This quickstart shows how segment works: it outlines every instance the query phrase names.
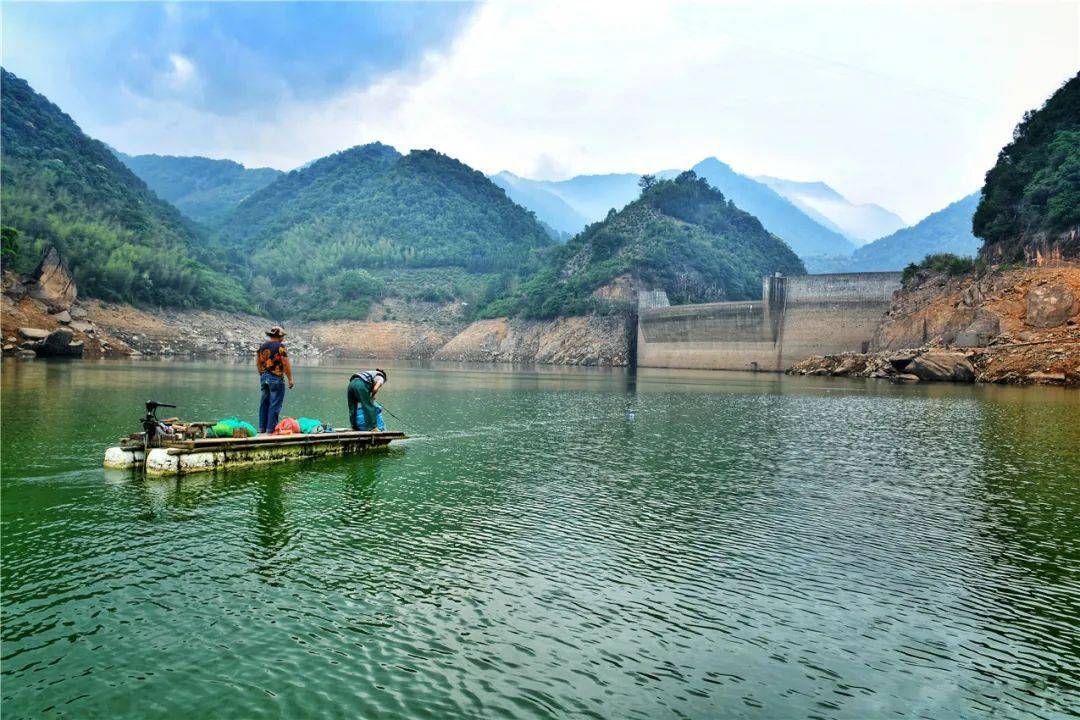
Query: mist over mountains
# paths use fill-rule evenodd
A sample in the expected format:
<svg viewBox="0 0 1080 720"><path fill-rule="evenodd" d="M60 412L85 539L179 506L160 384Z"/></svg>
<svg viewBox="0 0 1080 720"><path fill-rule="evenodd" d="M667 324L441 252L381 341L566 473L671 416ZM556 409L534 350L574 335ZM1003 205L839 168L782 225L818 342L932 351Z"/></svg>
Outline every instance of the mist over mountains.
<svg viewBox="0 0 1080 720"><path fill-rule="evenodd" d="M766 176L757 176L757 180L764 183L789 200L813 219L828 228L840 233L855 243L867 243L903 228L907 224L898 215L874 203L860 204L853 203L824 182L801 182Z"/></svg>

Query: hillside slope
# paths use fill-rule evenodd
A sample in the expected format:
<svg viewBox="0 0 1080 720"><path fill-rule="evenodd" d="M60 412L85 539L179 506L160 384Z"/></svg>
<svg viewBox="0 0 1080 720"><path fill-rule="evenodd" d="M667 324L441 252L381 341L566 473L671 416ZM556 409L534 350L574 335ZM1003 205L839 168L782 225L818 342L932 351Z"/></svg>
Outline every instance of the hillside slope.
<svg viewBox="0 0 1080 720"><path fill-rule="evenodd" d="M880 205L869 203L861 204L853 203L826 183L820 182L801 182L766 176L760 176L755 179L765 184L790 201L818 223L841 234L859 244L867 243L902 229L906 225L900 217Z"/></svg>
<svg viewBox="0 0 1080 720"><path fill-rule="evenodd" d="M3 224L18 231L17 246L9 259L5 246L5 263L22 272L30 270L48 245L55 246L72 271L81 293L104 299L177 306L246 307L247 301L243 290L233 278L198 261L204 257L204 243L177 210L157 197L100 142L85 135L70 117L12 73L2 69L2 157L1 161Z"/></svg>
<svg viewBox="0 0 1080 720"><path fill-rule="evenodd" d="M229 160L218 160L202 157L186 157L151 155L133 156L117 152L119 159L140 178L160 197L175 205L186 217L210 225L218 224L242 201L278 178L283 172L270 168L246 168L239 163Z"/></svg>
<svg viewBox="0 0 1080 720"><path fill-rule="evenodd" d="M507 296L489 305L483 313L488 316L519 315L532 318L576 315L614 309L608 291L620 281L665 290L674 303L682 303L759 297L762 276L778 271L789 275L805 272L802 263L784 242L764 229L756 218L741 210L692 172L685 172L673 180L662 180L642 192L640 198L595 224L553 252L545 268Z"/></svg>
<svg viewBox="0 0 1080 720"><path fill-rule="evenodd" d="M1013 141L1003 148L994 167L987 173L980 203L974 217L974 233L985 241L984 253L989 259L1009 261L1034 260L1047 257L1080 258L1080 74L1076 74L1052 95L1040 109L1026 113L1014 132Z"/></svg>
<svg viewBox="0 0 1080 720"><path fill-rule="evenodd" d="M403 156L389 146L373 143L331 155L281 177L242 202L220 228L216 241L228 256L246 268L257 300L271 312L319 318L364 318L372 302L388 295L437 301L480 301L534 264L536 253L554 243L532 214L517 205L482 174L453 159L432 150L413 151Z"/></svg>

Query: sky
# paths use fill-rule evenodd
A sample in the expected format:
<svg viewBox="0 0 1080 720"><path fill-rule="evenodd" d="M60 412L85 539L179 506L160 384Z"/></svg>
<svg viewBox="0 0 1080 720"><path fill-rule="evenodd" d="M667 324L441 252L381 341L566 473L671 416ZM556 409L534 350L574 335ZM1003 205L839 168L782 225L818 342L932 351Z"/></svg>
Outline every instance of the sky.
<svg viewBox="0 0 1080 720"><path fill-rule="evenodd" d="M85 132L125 152L207 156L288 170L346 147L378 140L400 149L435 148L489 174L503 170L538 179L560 179L581 173L640 172L686 167L714 155L745 174L825 181L855 202L877 202L912 222L977 189L1024 111L1036 107L1080 67L1080 0L1044 2L759 2L297 3L2 3L2 63L70 114Z"/></svg>

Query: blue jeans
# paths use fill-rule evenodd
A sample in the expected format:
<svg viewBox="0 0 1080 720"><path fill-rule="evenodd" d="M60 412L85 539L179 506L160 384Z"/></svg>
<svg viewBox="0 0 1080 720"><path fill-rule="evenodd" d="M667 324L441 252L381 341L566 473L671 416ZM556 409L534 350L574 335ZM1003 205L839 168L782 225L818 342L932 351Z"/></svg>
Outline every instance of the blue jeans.
<svg viewBox="0 0 1080 720"><path fill-rule="evenodd" d="M356 420L358 429L363 431L372 430L372 428L367 427L366 420L362 407L357 407L356 412ZM385 430L385 425L383 419L381 406L376 405L376 426L379 431Z"/></svg>
<svg viewBox="0 0 1080 720"><path fill-rule="evenodd" d="M264 373L260 375L261 399L259 413L259 432L271 432L279 422L279 417L283 403L286 387L283 379L271 373Z"/></svg>

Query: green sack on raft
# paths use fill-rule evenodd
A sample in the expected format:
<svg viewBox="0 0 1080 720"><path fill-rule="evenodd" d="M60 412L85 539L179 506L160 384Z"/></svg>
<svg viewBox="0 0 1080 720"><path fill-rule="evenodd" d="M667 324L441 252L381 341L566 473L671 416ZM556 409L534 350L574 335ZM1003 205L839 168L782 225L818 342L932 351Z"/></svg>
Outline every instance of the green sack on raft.
<svg viewBox="0 0 1080 720"><path fill-rule="evenodd" d="M231 417L220 420L214 425L208 428L208 436L212 433L212 437L234 437L236 429L243 430L248 438L257 435L257 429L251 424L240 420L236 417Z"/></svg>
<svg viewBox="0 0 1080 720"><path fill-rule="evenodd" d="M313 434L326 432L328 429L325 423L318 419L302 417L296 419L302 434Z"/></svg>

